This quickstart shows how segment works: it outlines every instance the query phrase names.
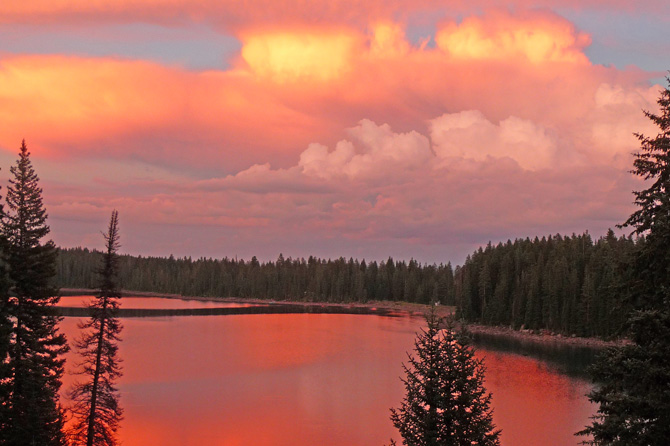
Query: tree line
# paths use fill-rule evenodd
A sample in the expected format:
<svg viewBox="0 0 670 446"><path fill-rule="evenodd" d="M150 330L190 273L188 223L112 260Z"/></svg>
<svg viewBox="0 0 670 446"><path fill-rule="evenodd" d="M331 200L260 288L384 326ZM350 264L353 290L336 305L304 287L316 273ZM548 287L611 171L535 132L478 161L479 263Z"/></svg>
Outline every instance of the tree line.
<svg viewBox="0 0 670 446"><path fill-rule="evenodd" d="M485 324L511 326L516 329L549 330L553 332L583 336L612 337L620 334L631 307L627 302L625 285L629 277L629 266L635 254L644 243L645 238L617 237L610 229L606 235L594 241L589 233L569 236L556 235L547 237L510 241L494 246L490 244L472 254L458 270L456 296L459 316L469 321Z"/></svg>
<svg viewBox="0 0 670 446"><path fill-rule="evenodd" d="M519 239L481 248L468 257L463 266L452 268L451 264L421 264L416 261L395 261L391 258L381 262L351 259L285 258L280 254L276 261L260 262L254 257L249 261L233 259L150 257L123 255L119 257L119 279L122 287L129 290L209 297L225 297L332 302L399 301L427 304L433 302L457 307L459 317L474 322L537 330L544 329L566 334L611 337L620 332L628 310L623 303L621 284L631 257L644 238L617 237L610 230L607 235L594 241L589 234ZM100 253L83 248L60 249L57 267L58 286L73 288L91 288L91 269Z"/></svg>
<svg viewBox="0 0 670 446"><path fill-rule="evenodd" d="M260 262L254 257L250 260L199 258L201 259L148 257L124 255L119 255L119 280L122 287L127 290L177 294L188 296L253 298L273 300L289 300L335 302L398 301L428 303L436 301L448 305L454 305L454 272L450 263L437 265L423 265L414 260L407 261L395 261L391 258L381 262L350 259L287 258L280 254L276 261ZM90 265L95 265L100 253L83 248L60 249L57 270L57 281L60 287L91 288Z"/></svg>

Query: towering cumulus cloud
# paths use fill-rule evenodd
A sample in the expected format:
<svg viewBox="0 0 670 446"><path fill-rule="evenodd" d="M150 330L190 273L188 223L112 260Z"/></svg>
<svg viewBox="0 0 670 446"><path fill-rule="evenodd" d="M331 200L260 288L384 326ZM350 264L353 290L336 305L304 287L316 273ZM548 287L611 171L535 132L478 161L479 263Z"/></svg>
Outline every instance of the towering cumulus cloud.
<svg viewBox="0 0 670 446"><path fill-rule="evenodd" d="M577 33L572 25L567 22L558 20L554 16L537 14L524 14L520 16L512 16L500 13L495 13L487 19L476 17L469 17L459 24L453 23L447 25L436 35L436 42L443 51L456 59L471 60L518 60L537 64L552 62L587 63L587 59L582 51L590 42L589 35L582 33Z"/></svg>

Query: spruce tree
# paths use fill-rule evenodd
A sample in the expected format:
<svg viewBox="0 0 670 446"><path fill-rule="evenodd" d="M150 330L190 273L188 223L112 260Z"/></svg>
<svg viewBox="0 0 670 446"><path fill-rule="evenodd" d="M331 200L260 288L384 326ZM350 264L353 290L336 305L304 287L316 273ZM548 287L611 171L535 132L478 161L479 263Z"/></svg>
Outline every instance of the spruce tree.
<svg viewBox="0 0 670 446"><path fill-rule="evenodd" d="M592 424L578 434L592 436L585 444L615 446L633 445L660 446L670 444L670 309L670 180L670 89L665 88L658 99L660 114L645 113L660 129L655 138L637 134L642 146L635 156L633 173L652 183L647 189L634 192L637 209L622 226L633 227L636 234L645 236L646 240L640 244L632 269L631 278L627 288L631 298L631 305L637 309L629 319L629 336L634 344L609 350L592 369L593 379L601 383L588 397L600 406Z"/></svg>
<svg viewBox="0 0 670 446"><path fill-rule="evenodd" d="M70 396L74 403L72 410L75 416L72 432L73 445L100 446L113 446L117 444L116 432L122 416L122 410L119 404L119 397L115 382L121 376L120 361L118 354L119 335L122 327L116 315L119 305L120 293L117 282L118 272L118 258L117 251L119 247L118 214L114 209L109 224L108 231L104 236L106 244L102 265L99 271L100 283L98 297L89 304L91 318L79 324L79 328L85 331L75 344L81 359L79 373L84 377L83 381L76 383L70 391Z"/></svg>
<svg viewBox="0 0 670 446"><path fill-rule="evenodd" d="M63 414L58 401L64 360L62 356L67 350L66 338L59 333L57 327L59 320L53 307L58 301L58 291L52 284L52 279L55 274L56 249L52 241L43 242L50 230L46 223L47 216L42 200L42 190L39 186L39 180L33 168L27 148L23 140L16 164L10 168L11 175L6 197L7 211L2 224L2 233L6 243L6 258L11 289L11 296L6 303L6 311L12 322L11 335L7 358L8 378L8 398L3 405L3 429L0 435L0 444L16 446L25 445L55 446L65 444L63 429Z"/></svg>
<svg viewBox="0 0 670 446"><path fill-rule="evenodd" d="M403 381L407 393L398 409L391 409L391 419L403 439L403 444L409 446L456 446L469 445L490 446L499 445L499 433L492 421L491 396L484 387L484 366L482 361L475 358L473 349L466 344L461 337L457 337L450 323L446 329L439 329L440 321L433 309L427 317L427 328L417 335L413 356L408 354L409 365L402 365L406 376Z"/></svg>
<svg viewBox="0 0 670 446"><path fill-rule="evenodd" d="M654 138L641 134L636 134L641 143L640 151L635 152L634 169L630 172L651 183L646 189L633 192L637 209L622 226L634 228L634 233L645 237L646 241L642 244L634 265L635 280L631 283L634 303L639 309L653 309L662 307L670 294L670 89L666 88L662 92L657 102L660 108L660 113L656 114L646 111L645 115L659 128L659 133ZM670 76L667 80L670 87Z"/></svg>

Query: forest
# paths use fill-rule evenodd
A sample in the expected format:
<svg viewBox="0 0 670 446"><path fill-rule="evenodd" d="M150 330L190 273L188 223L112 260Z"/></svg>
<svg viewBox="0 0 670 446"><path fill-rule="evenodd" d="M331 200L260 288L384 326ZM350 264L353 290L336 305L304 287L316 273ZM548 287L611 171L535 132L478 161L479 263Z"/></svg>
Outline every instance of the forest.
<svg viewBox="0 0 670 446"><path fill-rule="evenodd" d="M458 316L472 322L538 330L543 329L568 335L612 337L619 333L627 313L623 305L622 287L627 263L644 239L617 237L610 230L607 235L594 241L588 233L569 236L554 235L540 238L516 240L480 248L454 269L451 264L420 264L416 260L396 261L391 258L382 262L351 259L285 258L280 254L276 261L260 262L254 257L249 261L225 258L219 259L164 258L123 255L119 257L119 281L123 289L194 296L255 298L259 299L334 302L397 301L423 303L438 302L444 305L457 306ZM66 288L93 288L94 268L102 254L85 248L59 249L57 268L57 285Z"/></svg>
<svg viewBox="0 0 670 446"><path fill-rule="evenodd" d="M457 274L456 300L459 316L467 320L489 325L509 325L516 329L547 330L557 333L584 336L612 337L619 335L630 309L626 304L625 285L629 271L628 267L636 251L644 242L644 238L616 237L611 229L606 236L594 241L588 233L566 237L560 235L509 242L479 249L468 258Z"/></svg>

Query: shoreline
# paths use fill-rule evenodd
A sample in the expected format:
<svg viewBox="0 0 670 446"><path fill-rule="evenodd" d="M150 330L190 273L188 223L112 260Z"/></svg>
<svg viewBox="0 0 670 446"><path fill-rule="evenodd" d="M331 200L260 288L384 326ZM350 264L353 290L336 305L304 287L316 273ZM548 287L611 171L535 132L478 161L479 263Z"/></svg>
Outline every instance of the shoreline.
<svg viewBox="0 0 670 446"><path fill-rule="evenodd" d="M537 333L515 330L512 328L504 326L490 326L474 324L467 324L468 330L474 334L480 334L490 336L498 336L505 337L525 342L546 345L552 344L557 345L564 345L602 349L613 347L618 347L630 344L628 339L604 340L599 338L589 337L567 336L548 332L543 330Z"/></svg>
<svg viewBox="0 0 670 446"><path fill-rule="evenodd" d="M175 294L121 290L122 297L154 297L185 300L190 300L267 305L292 305L306 307L338 307L388 311L393 312L402 312L412 316L423 316L428 310L430 305L414 303L390 301L353 302L349 303L318 302L287 300L268 300L252 298L218 297L186 296ZM521 341L544 345L551 344L596 348L601 349L629 344L630 340L622 339L609 341L598 338L589 338L556 334L543 329L537 332L515 330L507 326L492 326L476 324L467 324L468 330L474 334L507 337ZM61 288L61 296L70 296L95 294L96 290L73 288ZM437 316L446 317L453 315L455 307L438 305L436 308Z"/></svg>

